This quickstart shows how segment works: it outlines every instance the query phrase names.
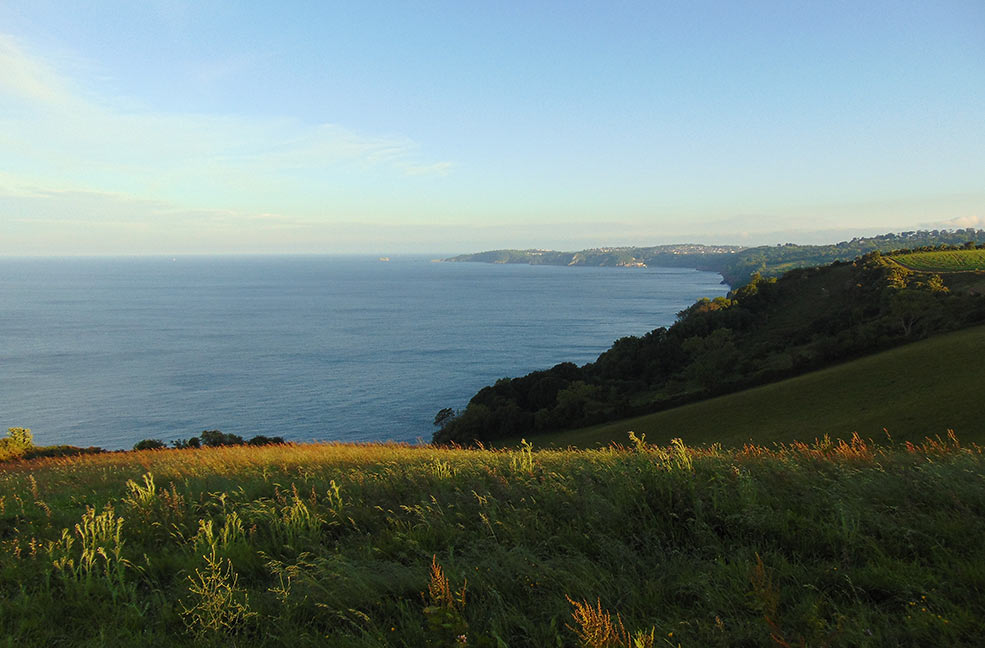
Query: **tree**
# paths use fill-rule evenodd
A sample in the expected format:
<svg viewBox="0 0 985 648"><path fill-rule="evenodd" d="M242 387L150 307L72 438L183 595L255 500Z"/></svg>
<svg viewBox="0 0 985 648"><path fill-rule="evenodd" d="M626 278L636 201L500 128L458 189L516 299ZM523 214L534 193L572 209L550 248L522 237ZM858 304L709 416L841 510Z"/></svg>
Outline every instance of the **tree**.
<svg viewBox="0 0 985 648"><path fill-rule="evenodd" d="M256 446L269 445L282 445L286 443L285 439L279 436L269 437L262 435L256 435L247 442L248 445Z"/></svg>
<svg viewBox="0 0 985 648"><path fill-rule="evenodd" d="M682 343L682 348L692 357L684 372L687 377L695 381L702 387L708 389L716 387L732 378L741 355L734 342L734 336L730 329L721 328L704 337L695 337L689 338Z"/></svg>
<svg viewBox="0 0 985 648"><path fill-rule="evenodd" d="M887 274L886 279L888 285L893 288L899 289L903 289L907 287L909 283L913 278L914 273L907 269L897 265L889 267Z"/></svg>
<svg viewBox="0 0 985 648"><path fill-rule="evenodd" d="M579 424L587 413L594 410L599 402L604 399L598 386L588 384L583 381L575 381L557 393L557 403L553 410L554 417L563 424Z"/></svg>
<svg viewBox="0 0 985 648"><path fill-rule="evenodd" d="M8 444L20 448L28 448L33 447L33 436L29 428L12 427L8 429L8 436L7 438Z"/></svg>
<svg viewBox="0 0 985 648"><path fill-rule="evenodd" d="M153 450L162 449L166 447L163 441L156 439L145 439L138 442L133 446L133 450L137 451L146 450Z"/></svg>
<svg viewBox="0 0 985 648"><path fill-rule="evenodd" d="M937 301L932 293L923 290L911 289L902 289L890 298L890 312L899 326L904 336L910 337L916 325L938 313Z"/></svg>
<svg viewBox="0 0 985 648"><path fill-rule="evenodd" d="M433 422L433 425L441 429L455 417L455 411L451 408L443 408L437 412Z"/></svg>
<svg viewBox="0 0 985 648"><path fill-rule="evenodd" d="M202 445L209 447L215 447L233 445L241 445L245 442L241 436L230 433L223 433L218 430L206 430L201 433L200 437Z"/></svg>

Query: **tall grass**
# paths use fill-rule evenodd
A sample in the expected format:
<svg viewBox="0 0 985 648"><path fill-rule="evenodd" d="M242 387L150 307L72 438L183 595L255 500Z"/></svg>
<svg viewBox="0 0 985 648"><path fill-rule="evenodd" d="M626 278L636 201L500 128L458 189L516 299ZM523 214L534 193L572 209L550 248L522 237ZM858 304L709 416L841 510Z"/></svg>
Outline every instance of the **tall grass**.
<svg viewBox="0 0 985 648"><path fill-rule="evenodd" d="M985 606L985 558L979 541L985 532L985 463L980 447L961 443L952 435L913 443L873 442L859 438L738 448L655 446L634 435L626 445L594 450L477 450L381 445L330 444L150 451L14 462L0 465L0 645L405 646L792 646L977 645Z"/></svg>

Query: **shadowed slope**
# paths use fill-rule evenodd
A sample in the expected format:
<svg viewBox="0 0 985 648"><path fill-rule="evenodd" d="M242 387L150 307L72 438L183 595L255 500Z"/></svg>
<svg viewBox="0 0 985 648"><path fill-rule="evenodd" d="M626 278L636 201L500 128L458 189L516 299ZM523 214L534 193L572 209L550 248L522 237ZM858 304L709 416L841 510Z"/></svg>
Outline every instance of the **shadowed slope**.
<svg viewBox="0 0 985 648"><path fill-rule="evenodd" d="M826 434L849 439L855 431L863 437L883 438L885 428L896 440L915 440L954 429L962 439L981 443L985 438L985 423L979 403L985 383L979 359L985 356L985 327L976 327L926 340L791 379L653 414L571 431L537 436L538 445L573 445L586 447L613 442L626 443L628 430L647 434L647 440L661 444L679 436L689 444L720 442L726 445L814 439Z"/></svg>

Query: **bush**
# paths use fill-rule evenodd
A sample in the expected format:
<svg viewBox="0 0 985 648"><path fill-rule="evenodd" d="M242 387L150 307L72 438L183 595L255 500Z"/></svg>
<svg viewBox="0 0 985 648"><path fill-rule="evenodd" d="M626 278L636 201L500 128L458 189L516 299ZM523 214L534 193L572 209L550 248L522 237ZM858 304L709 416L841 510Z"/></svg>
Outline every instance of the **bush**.
<svg viewBox="0 0 985 648"><path fill-rule="evenodd" d="M137 451L146 450L153 450L162 449L166 447L165 443L163 441L156 439L145 439L140 441L133 446L133 450Z"/></svg>
<svg viewBox="0 0 985 648"><path fill-rule="evenodd" d="M252 446L275 445L281 445L286 443L283 437L277 436L273 437L269 437L262 435L258 435L251 438L247 443Z"/></svg>
<svg viewBox="0 0 985 648"><path fill-rule="evenodd" d="M205 430L198 436L187 439L177 439L171 443L176 449L184 449L206 447L216 447L240 445L262 446L283 444L287 443L283 437L279 436L270 437L262 435L254 436L248 441L236 434L224 433L218 430ZM139 443L153 442L156 440L146 440ZM147 448L134 446L135 450Z"/></svg>
<svg viewBox="0 0 985 648"><path fill-rule="evenodd" d="M207 447L215 447L233 445L240 445L244 444L244 440L241 436L229 433L223 433L218 430L205 430L200 434L201 444Z"/></svg>
<svg viewBox="0 0 985 648"><path fill-rule="evenodd" d="M12 427L8 429L8 435L7 440L10 445L22 448L29 448L33 446L33 436L29 428L24 428Z"/></svg>
<svg viewBox="0 0 985 648"><path fill-rule="evenodd" d="M8 436L4 438L0 439L0 461L4 460L22 458L26 452L33 448L33 438L30 429L13 427L8 429Z"/></svg>
<svg viewBox="0 0 985 648"><path fill-rule="evenodd" d="M35 446L24 451L21 458L26 459L75 456L91 454L98 454L106 452L103 448L95 446L85 447L79 447L68 445L57 445L53 446Z"/></svg>

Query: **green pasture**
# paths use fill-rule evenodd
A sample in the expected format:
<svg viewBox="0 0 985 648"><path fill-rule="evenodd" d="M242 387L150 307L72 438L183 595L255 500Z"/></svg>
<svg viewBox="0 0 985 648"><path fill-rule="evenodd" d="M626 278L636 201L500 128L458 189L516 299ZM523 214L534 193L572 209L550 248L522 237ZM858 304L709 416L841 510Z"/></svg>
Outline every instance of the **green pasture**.
<svg viewBox="0 0 985 648"><path fill-rule="evenodd" d="M909 269L924 272L954 272L985 271L985 249L970 249L968 250L961 250L926 252L917 252L892 256L892 260Z"/></svg>
<svg viewBox="0 0 985 648"><path fill-rule="evenodd" d="M896 440L917 440L926 436L945 435L950 428L966 440L985 443L985 410L981 405L985 387L985 372L980 359L985 358L985 327L975 327L925 340L783 381L653 414L576 430L533 437L534 443L543 445L591 447L625 441L630 430L660 444L678 437L690 444L722 443L727 446L817 439L826 435L847 439L856 433L865 438L884 439L887 432Z"/></svg>

